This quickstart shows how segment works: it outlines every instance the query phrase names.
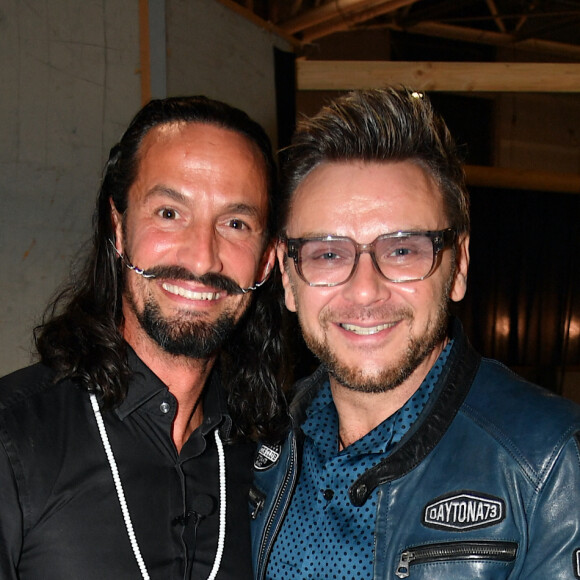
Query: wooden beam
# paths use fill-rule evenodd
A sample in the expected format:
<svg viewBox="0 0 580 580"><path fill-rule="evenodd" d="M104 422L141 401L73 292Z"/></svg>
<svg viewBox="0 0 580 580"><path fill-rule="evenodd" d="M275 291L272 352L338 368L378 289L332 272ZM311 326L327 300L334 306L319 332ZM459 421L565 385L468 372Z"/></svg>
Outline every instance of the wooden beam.
<svg viewBox="0 0 580 580"><path fill-rule="evenodd" d="M475 166L465 166L467 185L472 186L487 187L503 189L511 189L541 191L564 193L580 194L580 175L527 170L521 170L495 167Z"/></svg>
<svg viewBox="0 0 580 580"><path fill-rule="evenodd" d="M520 41L512 34L508 34L434 22L424 21L411 26L402 27L394 23L386 24L387 28L412 34L419 34L434 37L508 48L541 54L550 55L561 58L568 58L580 60L580 46L538 39L528 39Z"/></svg>
<svg viewBox="0 0 580 580"><path fill-rule="evenodd" d="M501 33L506 33L506 29L503 21L499 15L497 8L495 4L494 0L486 0L489 9L492 15L497 26Z"/></svg>
<svg viewBox="0 0 580 580"><path fill-rule="evenodd" d="M139 25L140 69L141 91L141 104L144 105L150 101L151 97L151 72L150 49L149 24L149 5L148 0L139 0Z"/></svg>
<svg viewBox="0 0 580 580"><path fill-rule="evenodd" d="M305 12L278 25L288 34L294 34L302 31L310 27L321 24L338 16L347 16L354 11L359 11L378 4L384 3L387 0L336 0Z"/></svg>
<svg viewBox="0 0 580 580"><path fill-rule="evenodd" d="M357 24L397 10L414 4L417 0L390 0L387 2L383 1L377 3L375 7L370 7L370 4L365 7L364 10L347 15L341 14L335 18L328 20L324 23L316 26L305 29L302 35L302 39L304 43L309 43L315 40L337 32L353 29Z"/></svg>
<svg viewBox="0 0 580 580"><path fill-rule="evenodd" d="M425 62L387 61L317 61L298 59L297 64L297 90L343 90L375 88L387 85L405 85L417 90L460 92L508 92L573 93L580 92L580 63L533 63Z"/></svg>

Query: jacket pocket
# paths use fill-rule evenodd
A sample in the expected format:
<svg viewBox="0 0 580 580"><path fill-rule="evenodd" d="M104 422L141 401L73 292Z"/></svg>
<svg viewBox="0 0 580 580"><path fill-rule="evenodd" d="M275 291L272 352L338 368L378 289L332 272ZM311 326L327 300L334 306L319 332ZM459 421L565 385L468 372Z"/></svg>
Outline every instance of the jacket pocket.
<svg viewBox="0 0 580 580"><path fill-rule="evenodd" d="M411 568L416 565L440 562L467 561L473 563L486 561L503 562L513 562L516 557L518 547L516 543L510 542L486 541L464 541L460 542L451 542L412 547L402 552L396 571L396 577L401 578L409 578L412 572Z"/></svg>

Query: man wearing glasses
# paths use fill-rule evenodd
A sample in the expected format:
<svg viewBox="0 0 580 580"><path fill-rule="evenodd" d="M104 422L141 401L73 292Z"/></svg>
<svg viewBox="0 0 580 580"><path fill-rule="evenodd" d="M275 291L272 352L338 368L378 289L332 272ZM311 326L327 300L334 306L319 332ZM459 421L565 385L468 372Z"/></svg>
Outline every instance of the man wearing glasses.
<svg viewBox="0 0 580 580"><path fill-rule="evenodd" d="M316 578L445 580L580 578L580 408L522 380L494 361L484 360L471 348L458 321L449 317L449 302L461 300L465 294L469 259L469 206L462 168L446 126L423 96L403 90L375 90L344 95L299 126L284 163L286 206L284 235L278 251L288 309L297 313L305 341L323 365L297 386L291 409L295 427L285 446L263 446L258 453L253 501L254 567L258 578Z"/></svg>

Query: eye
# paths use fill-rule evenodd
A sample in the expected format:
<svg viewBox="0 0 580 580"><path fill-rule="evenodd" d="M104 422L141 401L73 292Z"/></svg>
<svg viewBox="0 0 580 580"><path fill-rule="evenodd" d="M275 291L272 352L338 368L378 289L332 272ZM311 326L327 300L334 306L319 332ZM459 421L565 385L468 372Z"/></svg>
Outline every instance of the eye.
<svg viewBox="0 0 580 580"><path fill-rule="evenodd" d="M302 260L315 263L319 266L334 265L341 262L354 260L353 249L339 242L331 242L307 241L302 248Z"/></svg>
<svg viewBox="0 0 580 580"><path fill-rule="evenodd" d="M410 248L404 247L399 247L394 250L391 255L393 257L404 257L414 253L414 250Z"/></svg>
<svg viewBox="0 0 580 580"><path fill-rule="evenodd" d="M390 262L399 264L408 263L421 258L424 256L428 257L431 250L430 240L426 244L424 238L417 236L408 237L399 239L385 239L381 241L376 249L376 256L380 263L385 263Z"/></svg>
<svg viewBox="0 0 580 580"><path fill-rule="evenodd" d="M233 229L240 230L245 230L249 229L249 227L247 223L237 218L233 218L228 221L228 226Z"/></svg>
<svg viewBox="0 0 580 580"><path fill-rule="evenodd" d="M323 261L335 261L341 258L337 253L329 251L324 252L318 255L313 255L309 258L314 261L318 260Z"/></svg>
<svg viewBox="0 0 580 580"><path fill-rule="evenodd" d="M179 215L177 211L171 208L165 207L167 208L163 208L158 211L158 215L162 218L166 220L172 220L176 219Z"/></svg>

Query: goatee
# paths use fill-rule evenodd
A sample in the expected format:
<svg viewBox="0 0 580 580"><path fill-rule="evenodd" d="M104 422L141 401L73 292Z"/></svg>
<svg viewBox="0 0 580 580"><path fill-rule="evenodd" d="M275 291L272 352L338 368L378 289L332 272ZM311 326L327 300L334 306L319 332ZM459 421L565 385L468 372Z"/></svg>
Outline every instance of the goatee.
<svg viewBox="0 0 580 580"><path fill-rule="evenodd" d="M207 358L213 355L218 351L233 332L236 324L233 316L228 313L223 313L216 321L206 322L196 319L192 319L189 313L185 312L170 320L163 317L158 306L152 302L148 300L142 312L136 312L137 319L147 334L166 352L173 355L201 359Z"/></svg>

